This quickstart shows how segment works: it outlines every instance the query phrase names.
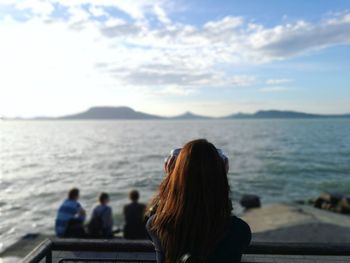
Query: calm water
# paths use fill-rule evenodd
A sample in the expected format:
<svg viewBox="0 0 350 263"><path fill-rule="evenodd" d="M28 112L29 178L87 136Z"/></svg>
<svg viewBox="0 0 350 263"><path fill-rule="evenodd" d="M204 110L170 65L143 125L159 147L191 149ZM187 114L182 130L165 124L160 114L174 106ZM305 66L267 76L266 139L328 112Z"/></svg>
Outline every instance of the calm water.
<svg viewBox="0 0 350 263"><path fill-rule="evenodd" d="M100 191L110 192L117 223L122 224L120 215L123 204L127 202L127 192L132 188L139 189L145 202L151 197L164 176L162 170L164 158L172 148L181 146L190 139L205 137L224 150L230 160L230 171L229 176L234 201L238 200L243 193L254 193L260 195L264 203L305 199L316 196L322 190L338 191L350 194L350 120L217 120L213 121L109 121L5 122L0 123L0 251L26 232L40 232L53 233L53 226L56 209L64 198L68 189L74 186L81 188L81 203L90 211ZM235 203L236 211L240 208Z"/></svg>

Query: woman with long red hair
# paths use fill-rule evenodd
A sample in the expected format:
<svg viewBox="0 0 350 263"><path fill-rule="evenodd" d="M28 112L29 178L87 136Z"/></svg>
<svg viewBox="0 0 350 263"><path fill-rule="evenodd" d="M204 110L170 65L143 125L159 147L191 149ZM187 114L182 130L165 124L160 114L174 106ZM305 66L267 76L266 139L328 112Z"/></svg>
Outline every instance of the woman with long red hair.
<svg viewBox="0 0 350 263"><path fill-rule="evenodd" d="M212 144L203 139L188 142L182 149L178 149L168 160L166 167L167 176L159 187L159 191L151 204L152 215L147 222L147 230L155 246L158 263L193 262L240 262L243 251L248 247L251 239L251 232L249 226L242 220L232 215L232 206L230 198L230 189L227 176L228 168L228 161L225 155Z"/></svg>

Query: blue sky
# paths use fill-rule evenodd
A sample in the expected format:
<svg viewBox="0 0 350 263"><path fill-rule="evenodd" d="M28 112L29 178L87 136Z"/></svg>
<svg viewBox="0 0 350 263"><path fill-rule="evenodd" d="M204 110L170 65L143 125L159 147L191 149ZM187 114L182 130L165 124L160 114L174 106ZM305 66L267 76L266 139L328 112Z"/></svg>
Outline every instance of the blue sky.
<svg viewBox="0 0 350 263"><path fill-rule="evenodd" d="M275 0L232 1L94 0L1 0L0 5L0 69L2 76L0 80L0 116L57 116L82 111L92 106L103 105L126 105L141 111L164 115L176 115L188 110L200 114L220 116L238 112L252 112L262 109L275 109L305 111L319 113L350 113L350 2L346 0L279 1Z"/></svg>

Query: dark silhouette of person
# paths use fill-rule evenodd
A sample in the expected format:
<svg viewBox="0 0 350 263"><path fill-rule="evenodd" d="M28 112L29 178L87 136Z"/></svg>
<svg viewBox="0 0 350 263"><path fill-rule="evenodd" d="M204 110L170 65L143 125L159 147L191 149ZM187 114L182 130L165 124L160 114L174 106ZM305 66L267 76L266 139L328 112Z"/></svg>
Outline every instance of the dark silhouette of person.
<svg viewBox="0 0 350 263"><path fill-rule="evenodd" d="M125 221L125 224L123 232L124 238L129 239L147 239L147 233L145 227L145 222L144 215L146 206L143 204L138 202L139 198L139 192L136 190L132 190L129 194L129 198L132 202L129 204L124 206L123 212Z"/></svg>
<svg viewBox="0 0 350 263"><path fill-rule="evenodd" d="M89 236L93 238L113 238L113 230L112 232L113 224L113 216L112 209L108 204L110 200L109 195L106 193L101 193L98 199L99 203L93 210L91 218L89 224L88 223Z"/></svg>

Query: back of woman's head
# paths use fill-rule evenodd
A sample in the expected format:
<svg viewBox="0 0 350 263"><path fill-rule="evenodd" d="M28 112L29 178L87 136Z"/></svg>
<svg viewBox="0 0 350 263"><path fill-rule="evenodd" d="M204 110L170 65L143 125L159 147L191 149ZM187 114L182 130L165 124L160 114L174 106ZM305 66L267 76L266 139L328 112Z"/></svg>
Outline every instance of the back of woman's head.
<svg viewBox="0 0 350 263"><path fill-rule="evenodd" d="M218 152L214 145L202 139L189 142L182 148L175 164L174 168L161 185L157 198L158 202L158 207L152 225L152 229L159 237L165 250L167 262L175 262L185 253L190 253L199 259L204 259L209 256L222 236L231 212L231 201L229 197L230 192L225 164L223 159Z"/></svg>

